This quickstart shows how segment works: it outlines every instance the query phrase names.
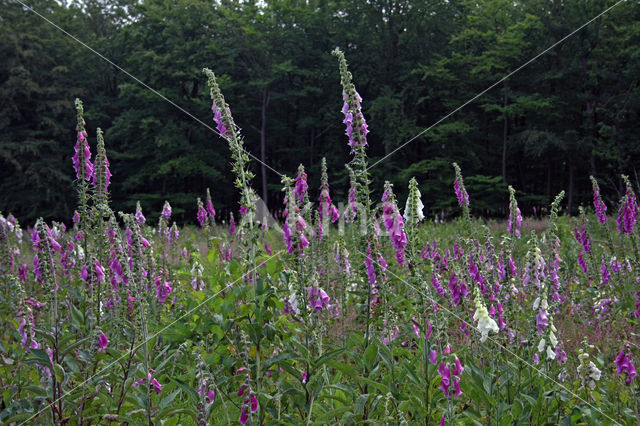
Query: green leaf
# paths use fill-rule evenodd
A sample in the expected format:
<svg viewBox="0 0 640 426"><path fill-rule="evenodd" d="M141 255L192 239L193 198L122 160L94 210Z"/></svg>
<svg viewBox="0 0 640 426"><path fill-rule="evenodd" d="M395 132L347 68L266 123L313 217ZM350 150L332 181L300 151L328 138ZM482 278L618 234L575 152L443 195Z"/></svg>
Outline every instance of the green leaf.
<svg viewBox="0 0 640 426"><path fill-rule="evenodd" d="M196 401L199 400L199 396L196 390L188 384L185 382L176 378L173 378L169 376L166 376L170 379L169 380L175 383Z"/></svg>
<svg viewBox="0 0 640 426"><path fill-rule="evenodd" d="M50 359L48 355L44 350L40 349L32 349L30 352L32 356L29 358L25 359L25 363L37 363L43 366L51 368L51 364Z"/></svg>
<svg viewBox="0 0 640 426"><path fill-rule="evenodd" d="M53 368L55 377L58 382L61 383L64 381L65 376L65 372L63 368L60 364L56 363L54 363Z"/></svg>
<svg viewBox="0 0 640 426"><path fill-rule="evenodd" d="M354 415L359 415L363 413L364 409L365 406L369 398L369 394L363 394L358 396L355 403L355 410Z"/></svg>
<svg viewBox="0 0 640 426"><path fill-rule="evenodd" d="M89 340L89 336L79 340L65 347L60 349L60 358L64 358L69 353L81 345L85 342Z"/></svg>
<svg viewBox="0 0 640 426"><path fill-rule="evenodd" d="M340 371L341 372L345 375L351 377L357 377L356 373L353 367L353 366L344 363L339 361L331 360L329 360L325 363L330 367Z"/></svg>
<svg viewBox="0 0 640 426"><path fill-rule="evenodd" d="M318 358L317 358L313 364L315 367L319 367L325 363L329 360L344 352L347 348L340 348L326 353Z"/></svg>
<svg viewBox="0 0 640 426"><path fill-rule="evenodd" d="M371 371L377 358L378 352L378 348L376 344L371 344L365 349L363 356L364 365L367 371Z"/></svg>
<svg viewBox="0 0 640 426"><path fill-rule="evenodd" d="M162 399L158 405L158 409L161 410L163 409L173 402L173 401L176 397L181 391L182 390L178 389L177 390L166 396Z"/></svg>

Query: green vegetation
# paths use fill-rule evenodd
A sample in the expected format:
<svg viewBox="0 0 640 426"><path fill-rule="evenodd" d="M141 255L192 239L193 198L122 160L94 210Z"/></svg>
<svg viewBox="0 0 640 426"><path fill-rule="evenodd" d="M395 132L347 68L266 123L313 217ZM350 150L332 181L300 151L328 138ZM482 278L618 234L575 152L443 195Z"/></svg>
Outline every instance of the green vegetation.
<svg viewBox="0 0 640 426"><path fill-rule="evenodd" d="M212 125L200 73L203 66L213 67L243 129L247 149L282 173L292 174L300 161L317 180L321 158L326 155L336 198L345 199L348 175L341 165L348 152L340 125L339 81L329 52L337 45L346 53L357 76L365 114L370 118L370 165L610 6L614 1L416 1L285 0L258 2L175 0L57 2L36 0L27 4L204 122ZM477 214L504 215L506 184L519 188L522 209L529 214L549 204L554 194L566 188L566 207L573 213L590 198L589 174L598 177L612 200L623 191L622 172L636 180L635 165L640 158L638 130L640 57L640 7L634 2L625 1L371 170L374 179L391 179L405 196L404 182L411 176L418 178L429 216L443 212L449 217L454 206L444 184L454 178L449 164L456 160L466 172ZM0 98L0 208L30 222L39 217L68 221L75 202L69 187L72 177L66 164L73 153L73 100L79 96L90 106L88 126L102 125L116 177L112 202L116 209L132 210L138 199L146 210L157 212L165 199L171 200L176 217L182 222L195 220L194 199L210 186L225 218L236 202L223 145L215 134L14 1L0 0ZM279 176L255 163L256 191L273 208L279 205Z"/></svg>

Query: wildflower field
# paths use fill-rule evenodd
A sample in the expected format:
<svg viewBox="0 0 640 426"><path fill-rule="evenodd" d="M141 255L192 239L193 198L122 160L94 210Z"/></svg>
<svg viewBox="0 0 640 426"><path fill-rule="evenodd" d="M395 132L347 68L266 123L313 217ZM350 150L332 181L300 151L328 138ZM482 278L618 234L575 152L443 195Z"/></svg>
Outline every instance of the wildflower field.
<svg viewBox="0 0 640 426"><path fill-rule="evenodd" d="M7 211L0 215L1 338L0 343L0 424L289 424L490 424L637 424L639 416L635 359L639 356L640 274L637 221L640 211L634 185L623 175L626 191L617 206L605 206L597 181L593 177L593 202L576 217L561 216L562 192L534 224L519 212L516 189L509 187L509 216L506 223L473 218L461 168L456 163L450 197L456 197L461 211L451 217L429 220L423 216L423 197L414 178L407 182L409 199L396 199L392 184L371 180L366 157L368 127L343 53L336 49L337 73L342 85L344 123L352 157L345 159L351 180L342 212L332 200L324 161L320 188L310 188L302 165L295 176L282 178L282 215L274 218L261 208L252 186L251 164L239 130L212 71L204 69L212 99L212 115L221 138L229 144L239 203L236 214L227 221L215 216L215 189L196 200L198 227L179 227L172 219L171 200L166 201L158 223L148 223L140 206L133 212L114 212L110 207L110 179L107 142L99 129L94 137L86 133L82 102L77 99L77 138L74 157L68 163L76 171L77 210L68 223L21 224ZM372 199L373 188L383 188L382 199Z"/></svg>

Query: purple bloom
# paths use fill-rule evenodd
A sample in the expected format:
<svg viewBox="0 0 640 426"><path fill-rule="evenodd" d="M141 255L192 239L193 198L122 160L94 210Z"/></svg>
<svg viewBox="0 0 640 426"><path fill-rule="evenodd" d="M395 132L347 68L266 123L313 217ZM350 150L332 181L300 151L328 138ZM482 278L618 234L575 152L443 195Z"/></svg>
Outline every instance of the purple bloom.
<svg viewBox="0 0 640 426"><path fill-rule="evenodd" d="M27 280L28 266L25 264L20 264L18 267L18 277L22 282L26 282Z"/></svg>
<svg viewBox="0 0 640 426"><path fill-rule="evenodd" d="M621 202L618 213L617 224L617 229L621 232L628 234L632 233L636 222L639 209L636 197L626 176L622 176L626 184L626 192Z"/></svg>
<svg viewBox="0 0 640 426"><path fill-rule="evenodd" d="M592 182L593 194L593 201L596 213L599 223L604 224L606 223L606 216L607 206L603 201L601 197L599 187L595 178L591 177Z"/></svg>
<svg viewBox="0 0 640 426"><path fill-rule="evenodd" d="M88 282L88 271L86 265L83 265L81 269L81 277L83 281Z"/></svg>
<svg viewBox="0 0 640 426"><path fill-rule="evenodd" d="M536 318L536 322L537 330L538 334L543 334L544 328L548 327L548 315L546 311L547 310L541 309L538 314Z"/></svg>
<svg viewBox="0 0 640 426"><path fill-rule="evenodd" d="M284 238L288 254L293 254L294 250L291 234L291 232L287 220L285 220L283 224L283 230Z"/></svg>
<svg viewBox="0 0 640 426"><path fill-rule="evenodd" d="M436 274L432 274L432 278L431 282L432 286L434 289L439 295L444 297L446 294L445 290L441 284Z"/></svg>
<svg viewBox="0 0 640 426"><path fill-rule="evenodd" d="M303 165L300 165L298 173L294 190L294 193L300 204L304 201L304 197L308 189L307 179L307 175L304 171Z"/></svg>
<svg viewBox="0 0 640 426"><path fill-rule="evenodd" d="M521 237L520 230L522 223L522 217L520 209L518 207L517 202L515 198L515 191L513 187L509 186L510 197L509 214L508 222L507 227L507 232L511 234L515 234L517 238Z"/></svg>
<svg viewBox="0 0 640 426"><path fill-rule="evenodd" d="M349 209L345 210L345 215L351 222L355 219L357 211L356 194L355 183L351 181L351 185L349 190L348 197Z"/></svg>
<svg viewBox="0 0 640 426"><path fill-rule="evenodd" d="M92 183L93 186L97 186L100 184L99 179L101 176L105 179L102 183L105 187L99 188L100 194L106 195L108 191L108 187L110 184L110 179L112 175L109 168L110 164L106 154L106 152L102 138L100 129L98 129L98 149L95 162Z"/></svg>
<svg viewBox="0 0 640 426"><path fill-rule="evenodd" d="M104 352L109 342L109 341L103 331L101 334L98 339L98 348L99 352Z"/></svg>
<svg viewBox="0 0 640 426"><path fill-rule="evenodd" d="M256 395L251 395L250 400L250 406L252 413L256 413L258 409L258 401Z"/></svg>
<svg viewBox="0 0 640 426"><path fill-rule="evenodd" d="M582 246L586 254L591 252L591 240L583 224L580 228L574 228L574 235L576 239Z"/></svg>
<svg viewBox="0 0 640 426"><path fill-rule="evenodd" d="M236 233L236 225L235 220L233 214L231 216L229 228L229 231L231 235L235 235Z"/></svg>
<svg viewBox="0 0 640 426"><path fill-rule="evenodd" d="M241 410L241 414L239 420L239 421L242 425L246 425L249 416L248 411L246 407L246 405L243 405Z"/></svg>
<svg viewBox="0 0 640 426"><path fill-rule="evenodd" d="M217 125L216 127L221 136L227 139L231 137L232 133L231 128L234 124L229 108L225 108L227 113L225 117L219 107L214 102L212 105L212 111L214 115L214 120Z"/></svg>
<svg viewBox="0 0 640 426"><path fill-rule="evenodd" d="M91 158L91 154L87 140L87 132L83 130L77 132L77 141L74 149L75 153L72 159L73 163L73 167L76 172L76 177L79 179L83 179L89 181L93 176L94 167L90 160Z"/></svg>
<svg viewBox="0 0 640 426"><path fill-rule="evenodd" d="M457 178L454 181L454 190L456 194L459 206L464 207L469 205L469 198L465 188L463 182L462 178L455 177Z"/></svg>
<svg viewBox="0 0 640 426"><path fill-rule="evenodd" d="M435 365L437 362L438 352L433 349L431 349L429 357L429 361L433 364Z"/></svg>
<svg viewBox="0 0 640 426"><path fill-rule="evenodd" d="M464 369L464 368L461 363L457 356L455 358L455 366L452 372L455 376L459 376L463 373Z"/></svg>
<svg viewBox="0 0 640 426"><path fill-rule="evenodd" d="M319 312L323 309L327 309L330 308L330 299L324 290L317 287L311 286L307 288L307 293L309 301L309 308L313 309L317 312Z"/></svg>
<svg viewBox="0 0 640 426"><path fill-rule="evenodd" d="M367 274L369 281L370 284L374 284L376 280L376 276L375 269L373 264L373 260L371 254L371 248L372 247L368 246L366 252L367 255L364 261L367 269Z"/></svg>
<svg viewBox="0 0 640 426"><path fill-rule="evenodd" d="M354 150L356 146L361 146L363 147L367 145L366 137L369 132L366 122L361 110L361 103L362 99L358 93L354 89L349 96L345 91L343 94L344 103L341 111L344 115L343 123L346 127L345 132L349 140L348 145Z"/></svg>
<svg viewBox="0 0 640 426"><path fill-rule="evenodd" d="M562 349L560 345L558 345L555 350L556 354L556 359L559 364L562 364L567 361L568 357L565 351L563 350Z"/></svg>
<svg viewBox="0 0 640 426"><path fill-rule="evenodd" d="M170 205L168 201L165 201L161 214L161 218L165 220L165 221L169 221L169 219L172 213L172 210Z"/></svg>
<svg viewBox="0 0 640 426"><path fill-rule="evenodd" d="M94 259L94 270L96 278L96 280L100 282L104 282L105 276L103 267L97 259Z"/></svg>
<svg viewBox="0 0 640 426"><path fill-rule="evenodd" d="M588 270L586 262L584 258L583 253L582 251L579 251L578 256L578 260L577 260L579 265L584 272L586 274Z"/></svg>
<svg viewBox="0 0 640 426"><path fill-rule="evenodd" d="M509 268L513 277L516 277L517 275L517 269L514 263L513 257L514 256L510 255L509 262Z"/></svg>
<svg viewBox="0 0 640 426"><path fill-rule="evenodd" d="M61 251L61 249L62 249L60 245L54 238L52 234L51 229L47 226L46 228L49 239L49 241L53 249L57 251Z"/></svg>
<svg viewBox="0 0 640 426"><path fill-rule="evenodd" d="M400 265L404 265L405 249L407 242L407 238L404 232L404 222L402 217L398 211L394 199L391 185L387 182L385 185L385 190L382 199L384 203L383 214L384 225L388 233L396 252L396 259Z"/></svg>
<svg viewBox="0 0 640 426"><path fill-rule="evenodd" d="M326 159L323 157L321 165L322 169L321 184L321 190L319 198L319 218L321 222L325 216L329 216L332 223L336 222L339 217L339 213L336 207L332 203L330 195L330 189L328 181L327 171L326 166Z"/></svg>
<svg viewBox="0 0 640 426"><path fill-rule="evenodd" d="M440 364L438 371L441 377L441 383L440 388L444 393L446 397L450 396L449 388L451 383L451 373L450 369L443 360Z"/></svg>
<svg viewBox="0 0 640 426"><path fill-rule="evenodd" d="M610 279L610 275L607 268L606 264L603 257L601 265L602 282L603 284L607 284L608 283Z"/></svg>
<svg viewBox="0 0 640 426"><path fill-rule="evenodd" d="M215 218L216 212L212 202L209 190L207 187L206 209L211 219Z"/></svg>
<svg viewBox="0 0 640 426"><path fill-rule="evenodd" d="M157 291L157 299L160 303L164 303L167 297L172 293L171 282L163 280L161 276L157 276L154 283L155 283Z"/></svg>
<svg viewBox="0 0 640 426"><path fill-rule="evenodd" d="M136 222L140 225L146 222L146 219L142 212L142 210L139 203L138 202L136 209L135 215L136 219Z"/></svg>
<svg viewBox="0 0 640 426"><path fill-rule="evenodd" d="M630 385L632 380L638 375L635 368L631 361L632 361L632 357L627 345L627 349L625 352L624 348L618 355L615 361L617 368L617 374L620 375L624 373L627 373L626 385Z"/></svg>
<svg viewBox="0 0 640 426"><path fill-rule="evenodd" d="M150 383L153 389L156 393L156 394L160 394L162 390L162 386L161 385L157 380L158 379L153 378Z"/></svg>
<svg viewBox="0 0 640 426"><path fill-rule="evenodd" d="M456 272L452 272L449 278L449 288L453 304L455 306L459 305L462 295L461 289L459 285L458 286L459 281L455 273Z"/></svg>
<svg viewBox="0 0 640 426"><path fill-rule="evenodd" d="M148 384L151 385L156 394L160 394L162 390L162 387L160 383L154 378L152 378L152 372L155 373L155 372L156 371L152 370L148 373L147 380ZM134 383L134 386L138 387L139 386L144 382L144 379L140 379Z"/></svg>
<svg viewBox="0 0 640 426"><path fill-rule="evenodd" d="M208 214L199 198L198 199L198 205L197 218L199 223L201 227L204 227L208 217Z"/></svg>

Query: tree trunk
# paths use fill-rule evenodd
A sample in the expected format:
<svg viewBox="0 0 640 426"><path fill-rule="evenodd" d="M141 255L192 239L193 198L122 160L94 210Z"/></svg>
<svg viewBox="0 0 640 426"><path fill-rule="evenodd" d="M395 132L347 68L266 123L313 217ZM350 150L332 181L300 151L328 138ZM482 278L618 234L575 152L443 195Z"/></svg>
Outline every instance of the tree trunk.
<svg viewBox="0 0 640 426"><path fill-rule="evenodd" d="M504 86L504 92L503 105L504 109L503 114L503 123L504 121L503 130L503 138L502 161L502 180L506 183L507 151L508 124L506 108L508 104L508 84L505 79Z"/></svg>
<svg viewBox="0 0 640 426"><path fill-rule="evenodd" d="M263 90L262 104L261 109L261 117L260 140L260 151L262 164L261 165L262 191L262 198L267 210L268 208L268 200L267 179L266 158L266 113L270 95L269 90L266 86Z"/></svg>

